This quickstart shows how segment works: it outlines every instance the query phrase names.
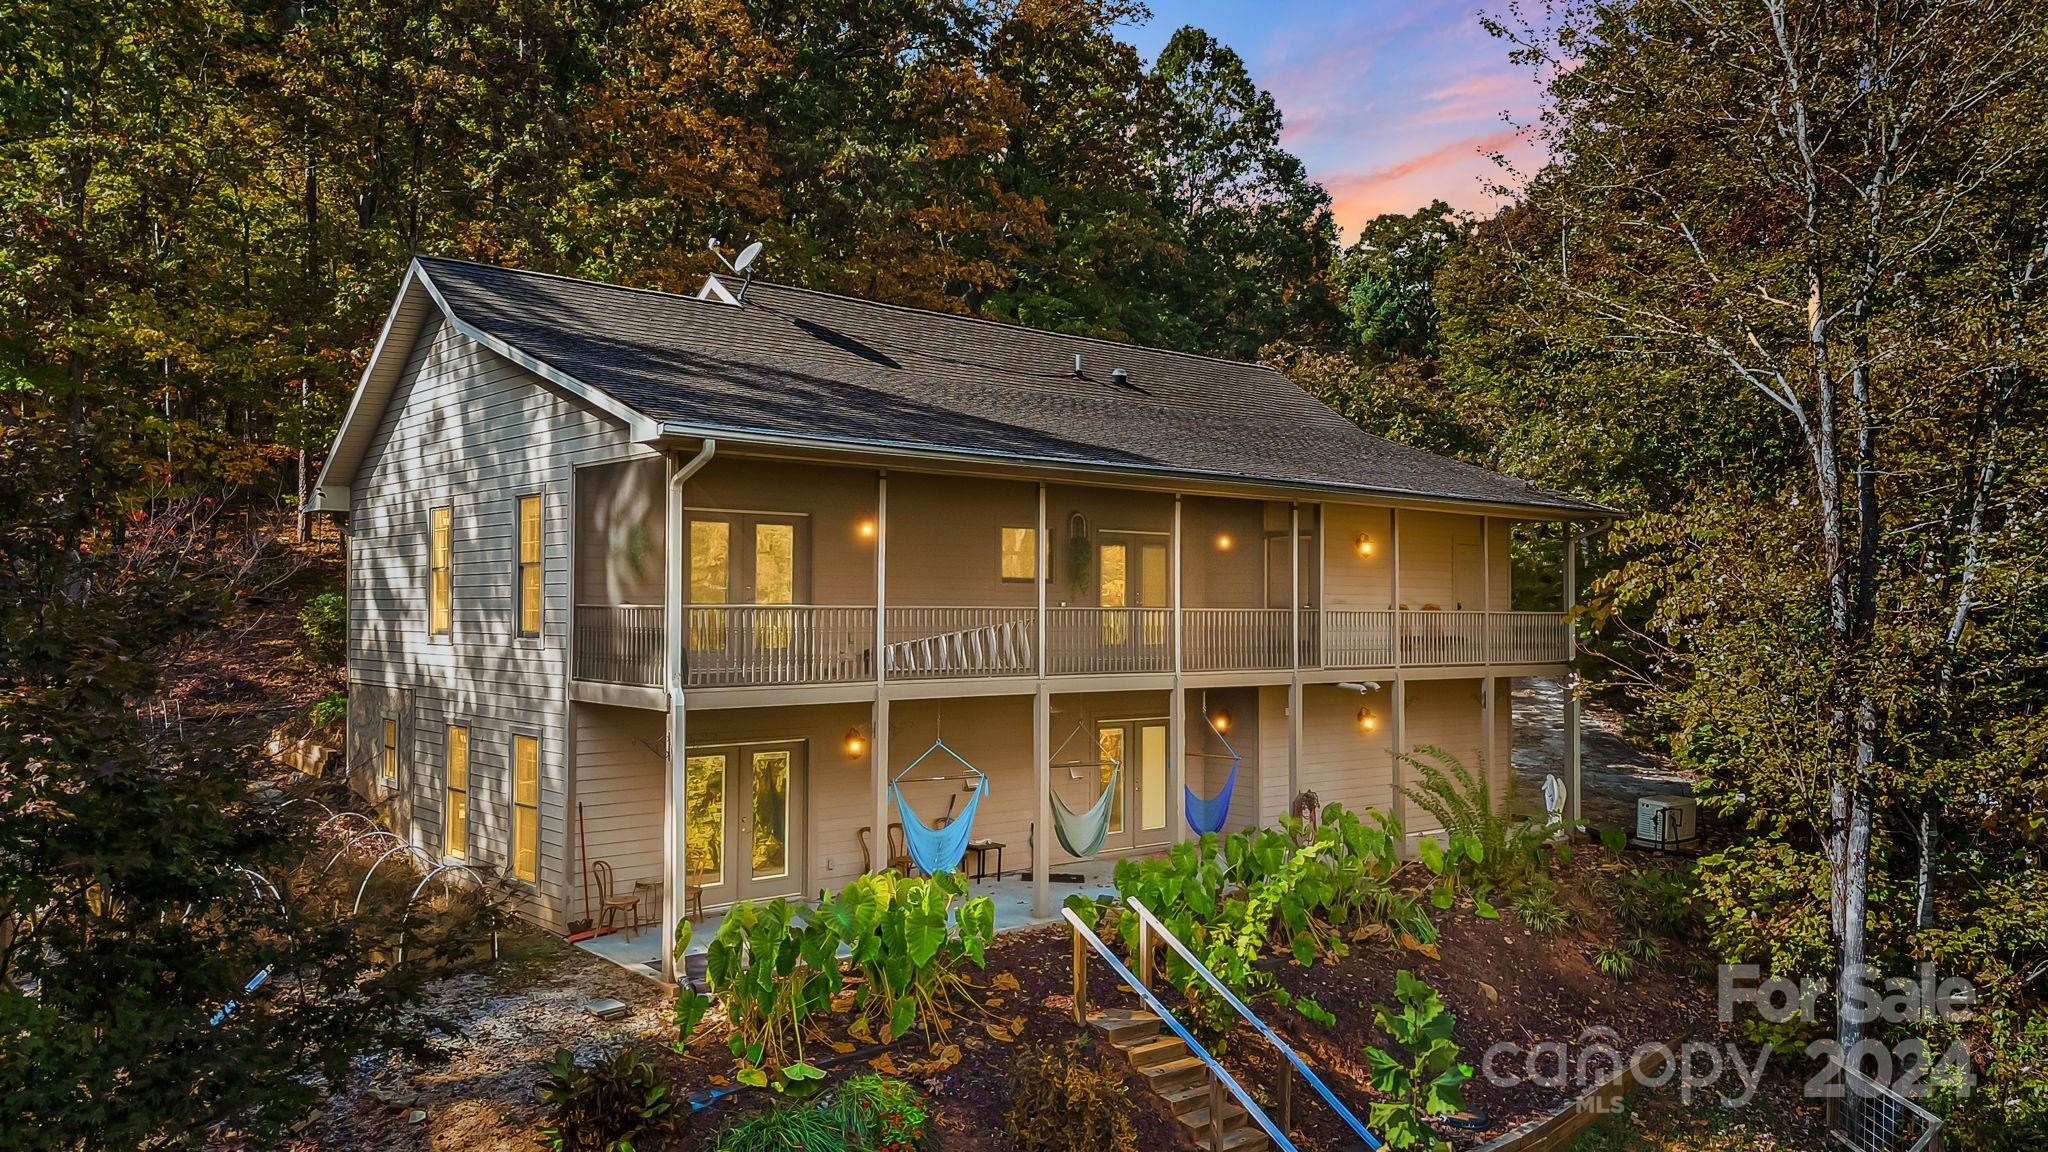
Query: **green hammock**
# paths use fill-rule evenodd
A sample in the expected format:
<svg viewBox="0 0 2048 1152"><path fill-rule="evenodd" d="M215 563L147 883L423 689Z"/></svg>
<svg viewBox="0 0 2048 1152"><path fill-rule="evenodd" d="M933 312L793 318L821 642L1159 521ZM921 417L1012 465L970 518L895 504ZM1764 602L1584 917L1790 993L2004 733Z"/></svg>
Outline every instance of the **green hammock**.
<svg viewBox="0 0 2048 1152"><path fill-rule="evenodd" d="M1101 848L1109 831L1110 815L1120 778L1120 766L1113 766L1110 777L1101 794L1092 806L1083 812L1075 813L1068 809L1055 790L1051 796L1056 837L1067 852L1078 859L1091 859Z"/></svg>

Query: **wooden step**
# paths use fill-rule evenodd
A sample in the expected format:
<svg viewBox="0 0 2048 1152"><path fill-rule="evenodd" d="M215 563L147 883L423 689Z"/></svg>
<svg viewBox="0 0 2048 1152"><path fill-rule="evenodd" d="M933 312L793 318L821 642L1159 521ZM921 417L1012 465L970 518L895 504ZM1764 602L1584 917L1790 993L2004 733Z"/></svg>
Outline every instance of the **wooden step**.
<svg viewBox="0 0 2048 1152"><path fill-rule="evenodd" d="M1198 1108L1179 1114L1178 1119L1194 1136L1198 1142L1205 1142L1209 1129L1210 1110L1206 1099ZM1226 1098L1223 1107L1223 1127L1226 1133L1247 1126L1248 1120L1247 1113L1236 1101Z"/></svg>
<svg viewBox="0 0 2048 1152"><path fill-rule="evenodd" d="M1220 1146L1224 1152L1261 1152L1270 1147L1270 1138L1260 1129L1254 1126L1242 1126L1226 1132ZM1196 1138L1198 1147L1207 1150L1209 1146L1205 1132Z"/></svg>
<svg viewBox="0 0 2048 1152"><path fill-rule="evenodd" d="M1190 1080L1184 1085L1161 1091L1157 1093L1175 1115L1179 1116L1198 1109L1206 1108L1209 1098L1209 1082L1207 1077Z"/></svg>
<svg viewBox="0 0 2048 1152"><path fill-rule="evenodd" d="M1125 1009L1108 1009L1092 1013L1089 1017L1090 1026L1100 1032L1113 1044L1123 1047L1158 1035L1162 1024L1158 1016L1149 1012Z"/></svg>
<svg viewBox="0 0 2048 1152"><path fill-rule="evenodd" d="M1162 1093L1177 1089L1191 1083L1202 1083L1206 1092L1207 1065L1200 1059L1190 1055L1140 1069L1153 1093Z"/></svg>
<svg viewBox="0 0 2048 1152"><path fill-rule="evenodd" d="M1142 1072L1152 1066L1187 1057L1187 1045L1176 1036L1141 1038L1128 1044L1119 1044L1133 1067Z"/></svg>

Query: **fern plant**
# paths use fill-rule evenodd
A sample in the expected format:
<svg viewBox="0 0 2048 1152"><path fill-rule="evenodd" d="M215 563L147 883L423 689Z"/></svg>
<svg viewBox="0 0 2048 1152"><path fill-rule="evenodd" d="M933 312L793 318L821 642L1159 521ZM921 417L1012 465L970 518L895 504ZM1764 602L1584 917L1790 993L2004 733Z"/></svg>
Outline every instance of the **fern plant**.
<svg viewBox="0 0 2048 1152"><path fill-rule="evenodd" d="M1466 843L1461 869L1492 888L1511 893L1517 891L1540 871L1541 853L1550 838L1550 829L1539 822L1519 819L1509 815L1505 797L1497 804L1485 769L1475 773L1455 756L1437 746L1422 746L1400 757L1412 770L1416 783L1403 788L1404 795L1419 809L1434 817L1453 843Z"/></svg>

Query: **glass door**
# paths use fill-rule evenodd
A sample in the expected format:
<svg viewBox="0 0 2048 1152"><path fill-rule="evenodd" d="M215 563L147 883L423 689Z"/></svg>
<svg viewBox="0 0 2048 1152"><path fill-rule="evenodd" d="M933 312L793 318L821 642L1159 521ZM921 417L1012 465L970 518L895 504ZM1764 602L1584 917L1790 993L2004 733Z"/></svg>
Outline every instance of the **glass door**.
<svg viewBox="0 0 2048 1152"><path fill-rule="evenodd" d="M1169 609L1169 556L1167 542L1151 534L1103 532L1099 553L1099 606L1105 609ZM1102 615L1102 643L1110 648L1163 647L1170 641L1170 616L1162 611L1105 611Z"/></svg>
<svg viewBox="0 0 2048 1152"><path fill-rule="evenodd" d="M1149 847L1166 843L1169 838L1168 820L1172 798L1168 788L1167 722L1159 719L1099 722L1097 729L1098 789L1107 786L1114 771L1121 765L1120 783L1112 800L1105 848Z"/></svg>
<svg viewBox="0 0 2048 1152"><path fill-rule="evenodd" d="M729 672L734 682L751 682L761 670L784 663L802 627L796 606L807 600L807 556L803 517L692 511L688 520L689 650L697 673Z"/></svg>
<svg viewBox="0 0 2048 1152"><path fill-rule="evenodd" d="M703 888L707 903L795 896L801 891L803 879L803 842L804 746L798 742L693 749L687 758L685 776L685 856L690 884Z"/></svg>

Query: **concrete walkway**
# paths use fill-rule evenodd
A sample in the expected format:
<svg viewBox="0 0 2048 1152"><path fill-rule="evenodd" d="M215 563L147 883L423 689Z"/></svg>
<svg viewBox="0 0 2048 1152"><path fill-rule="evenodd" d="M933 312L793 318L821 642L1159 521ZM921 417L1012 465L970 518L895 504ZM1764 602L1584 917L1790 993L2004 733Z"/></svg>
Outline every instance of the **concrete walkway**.
<svg viewBox="0 0 2048 1152"><path fill-rule="evenodd" d="M1605 707L1589 702L1582 710L1582 819L1598 827L1619 826L1634 831L1636 800L1644 795L1691 794L1692 779L1659 754L1638 747L1623 737L1619 718ZM1566 779L1563 715L1564 690L1561 681L1545 679L1517 679L1513 699L1515 735L1511 758L1514 776L1513 802L1517 811L1530 815L1541 809L1543 776L1554 773Z"/></svg>

